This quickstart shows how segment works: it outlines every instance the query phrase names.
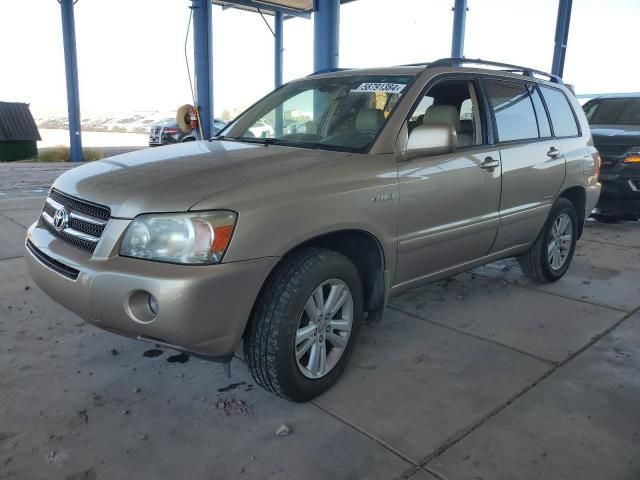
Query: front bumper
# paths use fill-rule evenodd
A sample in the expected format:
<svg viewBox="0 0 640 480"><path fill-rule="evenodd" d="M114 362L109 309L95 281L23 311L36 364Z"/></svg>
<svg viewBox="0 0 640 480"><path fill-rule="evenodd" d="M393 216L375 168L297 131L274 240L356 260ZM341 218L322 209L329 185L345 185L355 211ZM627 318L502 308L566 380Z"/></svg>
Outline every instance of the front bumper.
<svg viewBox="0 0 640 480"><path fill-rule="evenodd" d="M100 258L100 244L93 256L78 252L50 234L47 230L34 224L28 231L24 254L29 271L36 284L51 298L95 326L125 336L151 341L213 359L229 358L239 343L256 298L264 281L278 259L272 257L208 266L185 266L127 258L111 255ZM75 280L46 264L43 259L51 259L79 271ZM148 307L146 291L157 298L159 306L158 314L154 317ZM26 246L28 242L37 249L36 255Z"/></svg>
<svg viewBox="0 0 640 480"><path fill-rule="evenodd" d="M174 144L179 143L182 141L180 134L161 133L160 135L154 136L149 136L149 143L148 141L149 146L158 146Z"/></svg>
<svg viewBox="0 0 640 480"><path fill-rule="evenodd" d="M602 189L600 199L596 207L597 213L604 213L640 215L640 169L634 168L620 171L606 172L602 172L600 176L600 181L602 185Z"/></svg>

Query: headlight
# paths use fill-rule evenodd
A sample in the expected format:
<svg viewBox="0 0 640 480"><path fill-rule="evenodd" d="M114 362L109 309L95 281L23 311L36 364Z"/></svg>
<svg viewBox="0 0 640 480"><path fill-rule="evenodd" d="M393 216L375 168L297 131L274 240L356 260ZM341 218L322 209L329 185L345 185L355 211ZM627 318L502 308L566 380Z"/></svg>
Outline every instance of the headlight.
<svg viewBox="0 0 640 480"><path fill-rule="evenodd" d="M625 157L623 161L623 163L625 163L630 164L628 163L639 164L640 162L640 147L632 147L625 153Z"/></svg>
<svg viewBox="0 0 640 480"><path fill-rule="evenodd" d="M230 241L236 222L236 214L229 211L213 211L173 214L147 214L136 217L127 229L120 250L120 255L151 260L185 264L210 264L219 262L224 254Z"/></svg>

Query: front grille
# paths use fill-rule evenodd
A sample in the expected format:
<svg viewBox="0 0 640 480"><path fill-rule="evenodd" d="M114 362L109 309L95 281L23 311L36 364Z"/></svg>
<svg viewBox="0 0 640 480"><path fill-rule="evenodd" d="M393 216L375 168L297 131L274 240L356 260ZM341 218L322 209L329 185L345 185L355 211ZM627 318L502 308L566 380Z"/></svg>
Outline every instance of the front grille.
<svg viewBox="0 0 640 480"><path fill-rule="evenodd" d="M71 209L71 210L86 214L92 217L103 220L109 220L110 216L110 209L107 207L83 200L77 198L52 189L49 197Z"/></svg>
<svg viewBox="0 0 640 480"><path fill-rule="evenodd" d="M621 156L627 151L629 147L625 145L616 145L598 144L597 148L601 155L606 156Z"/></svg>
<svg viewBox="0 0 640 480"><path fill-rule="evenodd" d="M601 169L606 170L615 168L622 160L622 157L620 157L606 156L601 154Z"/></svg>
<svg viewBox="0 0 640 480"><path fill-rule="evenodd" d="M151 127L150 130L150 136L149 141L152 143L161 143L161 133L162 127Z"/></svg>
<svg viewBox="0 0 640 480"><path fill-rule="evenodd" d="M47 221L43 221L44 225L47 229L52 235L73 246L82 250L92 253L95 249L97 242L94 242L82 239L64 232L65 231L58 231L51 225Z"/></svg>
<svg viewBox="0 0 640 480"><path fill-rule="evenodd" d="M51 269L73 280L77 279L79 275L79 271L52 258L40 250L29 240L25 243L29 251L42 263Z"/></svg>
<svg viewBox="0 0 640 480"><path fill-rule="evenodd" d="M601 168L605 170L615 168L623 159L625 154L629 147L626 145L604 144L595 145L601 156L602 161Z"/></svg>
<svg viewBox="0 0 640 480"><path fill-rule="evenodd" d="M99 240L110 217L110 208L83 200L63 193L53 189L46 201L41 215L42 223L52 235L75 247L89 252L93 252ZM63 219L56 224L55 216L59 211Z"/></svg>

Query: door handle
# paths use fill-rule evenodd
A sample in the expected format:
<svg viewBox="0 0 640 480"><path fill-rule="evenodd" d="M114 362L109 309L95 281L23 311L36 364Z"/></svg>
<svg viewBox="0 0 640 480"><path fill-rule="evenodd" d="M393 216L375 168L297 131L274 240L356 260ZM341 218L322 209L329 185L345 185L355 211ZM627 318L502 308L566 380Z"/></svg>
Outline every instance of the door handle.
<svg viewBox="0 0 640 480"><path fill-rule="evenodd" d="M494 159L490 156L484 159L480 164L480 168L487 169L485 170L491 171L495 168L500 166L500 162L499 161Z"/></svg>
<svg viewBox="0 0 640 480"><path fill-rule="evenodd" d="M557 148L553 147L551 147L547 154L550 158L558 159L563 157L562 153Z"/></svg>

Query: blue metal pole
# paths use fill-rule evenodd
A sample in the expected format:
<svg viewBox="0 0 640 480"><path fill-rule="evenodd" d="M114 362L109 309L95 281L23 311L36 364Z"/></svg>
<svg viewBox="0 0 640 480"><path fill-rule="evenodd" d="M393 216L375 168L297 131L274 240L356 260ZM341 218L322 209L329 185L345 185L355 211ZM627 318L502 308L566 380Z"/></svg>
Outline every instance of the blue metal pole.
<svg viewBox="0 0 640 480"><path fill-rule="evenodd" d="M283 81L283 14L280 12L274 12L274 20L275 26L274 31L275 35L274 40L274 50L275 60L274 64L275 72L275 87L277 88L281 86Z"/></svg>
<svg viewBox="0 0 640 480"><path fill-rule="evenodd" d="M274 77L275 89L281 86L283 82L283 13L275 11L274 16ZM282 135L283 127L283 110L281 105L276 108L275 129L276 136Z"/></svg>
<svg viewBox="0 0 640 480"><path fill-rule="evenodd" d="M467 6L467 0L455 0L453 25L452 42L452 51L451 56L455 58L462 58L464 54L464 43Z"/></svg>
<svg viewBox="0 0 640 480"><path fill-rule="evenodd" d="M314 25L314 71L316 72L334 69L338 67L339 61L339 26L340 0L315 0Z"/></svg>
<svg viewBox="0 0 640 480"><path fill-rule="evenodd" d="M572 0L559 0L555 37L555 43L552 66L552 74L562 77L564 69L564 65L568 39L572 7Z"/></svg>
<svg viewBox="0 0 640 480"><path fill-rule="evenodd" d="M199 109L202 134L205 140L211 138L212 134L214 100L213 95L213 73L212 18L212 5L211 0L192 0L193 16L193 31L196 102ZM200 140L200 132L196 132Z"/></svg>
<svg viewBox="0 0 640 480"><path fill-rule="evenodd" d="M77 60L75 31L74 10L74 0L60 0L61 9L65 63L65 68L67 92L68 113L68 117L70 141L70 160L74 162L80 162L84 160L82 149L81 134L81 123L79 99Z"/></svg>

